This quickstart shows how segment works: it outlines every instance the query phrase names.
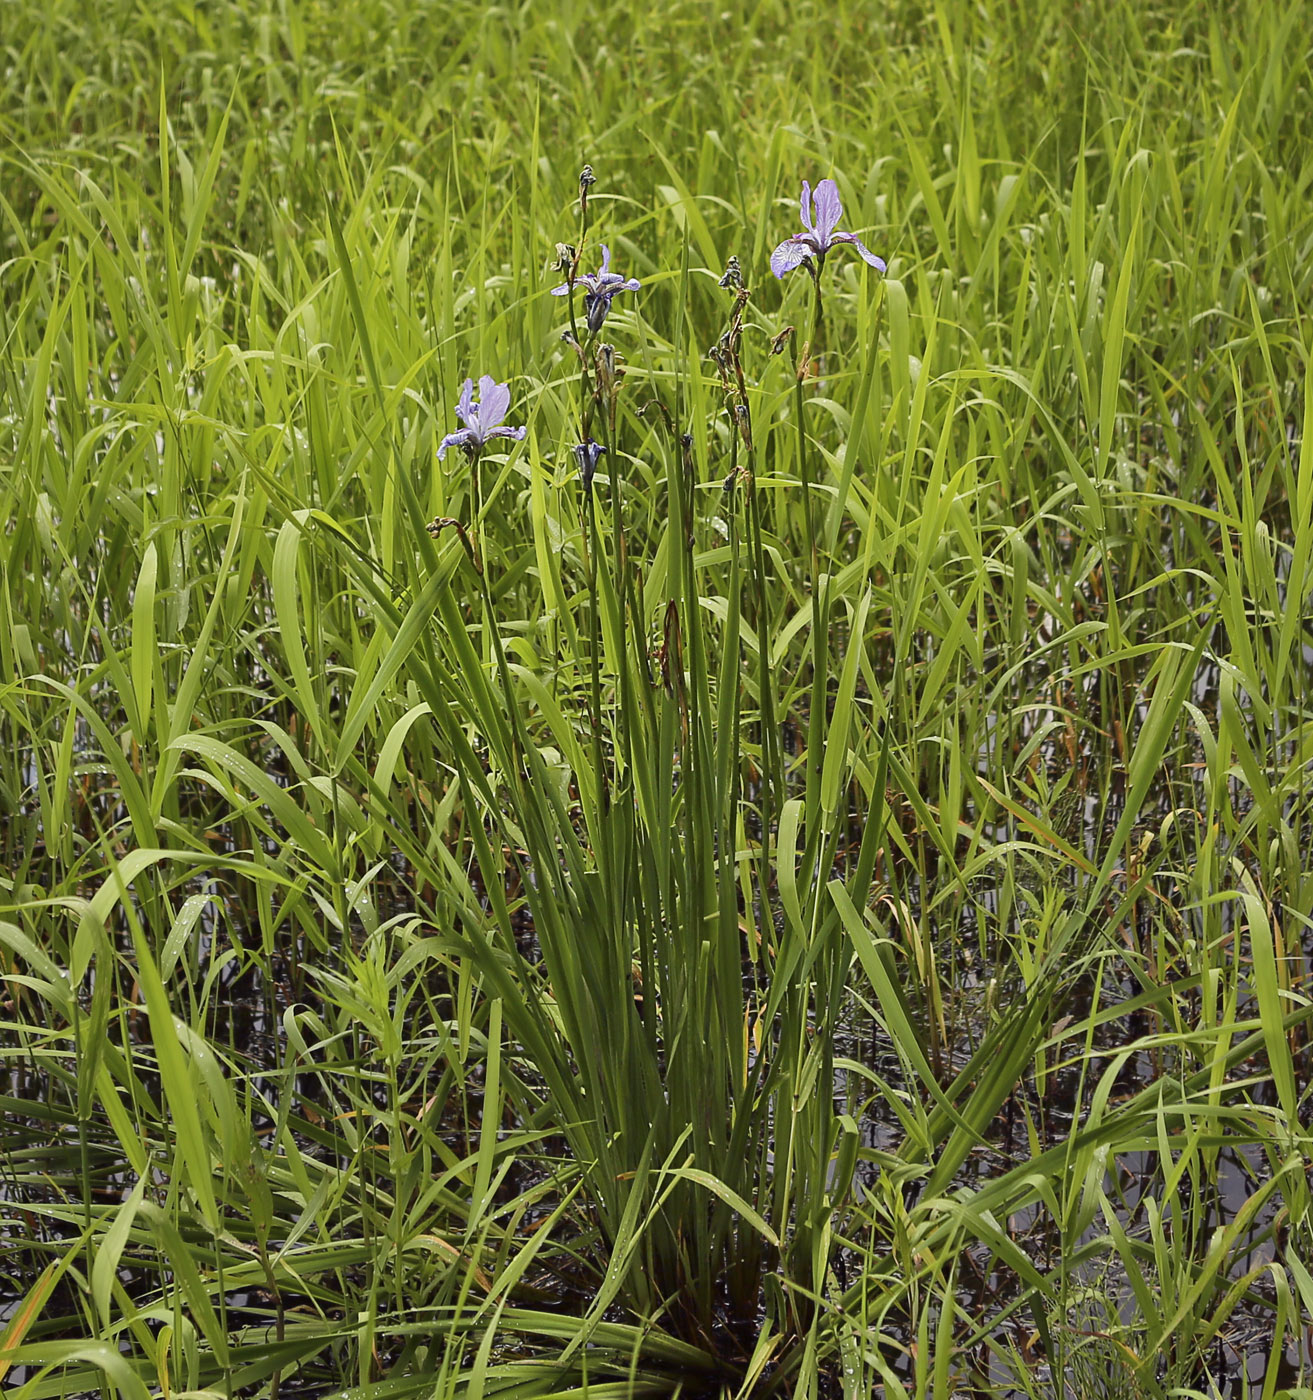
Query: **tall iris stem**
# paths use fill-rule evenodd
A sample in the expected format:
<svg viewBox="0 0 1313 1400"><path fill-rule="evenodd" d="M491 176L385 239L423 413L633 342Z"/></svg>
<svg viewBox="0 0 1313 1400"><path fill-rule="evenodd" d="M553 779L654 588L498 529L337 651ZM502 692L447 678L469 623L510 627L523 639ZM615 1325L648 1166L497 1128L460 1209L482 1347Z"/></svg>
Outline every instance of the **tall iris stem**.
<svg viewBox="0 0 1313 1400"><path fill-rule="evenodd" d="M589 596L590 722L592 751L598 813L605 812L608 802L608 785L603 760L600 664L601 638L597 568L599 545L592 480L584 481L583 551L586 583ZM588 370L588 359L595 336L591 333L585 343L580 340L575 303L575 292L579 261L585 244L588 226L587 189L581 182L579 239L571 266L567 270L567 303L571 345L580 360L579 384L580 394L580 442L586 444L590 438L592 386Z"/></svg>
<svg viewBox="0 0 1313 1400"><path fill-rule="evenodd" d="M734 873L743 785L742 698L741 632L742 566L738 513L732 500L724 513L728 524L730 561L721 685L733 684L733 698L729 703L721 696L718 717L718 746L725 757L718 765L720 772L717 795L722 804L721 815L724 824L718 839L721 908L728 908L735 904ZM738 430L732 438L731 470L724 484L727 492L741 491L747 472L741 472L738 465Z"/></svg>
<svg viewBox="0 0 1313 1400"><path fill-rule="evenodd" d="M623 529L619 471L615 443L614 396L607 402L601 402L599 397L597 408L598 430L607 461L610 486L613 564L612 580L614 609L612 613L612 620L617 646L617 668L620 693L616 707L612 762L618 770L621 755L625 752L623 727L629 711L627 648L624 599L626 564L626 553ZM587 353L592 353L597 337L592 334L587 345ZM600 590L594 594L595 607L600 599ZM587 377L587 354L582 372ZM593 381L596 387L602 382L600 378ZM594 524L594 542L598 538ZM586 442L588 430L586 425L584 437Z"/></svg>
<svg viewBox="0 0 1313 1400"><path fill-rule="evenodd" d="M471 456L475 498L475 523L468 537L462 530L461 538L478 581L484 616L485 659L495 659L507 705L514 766L513 782L518 789L523 786L525 770L526 737L521 733L518 712L514 699L509 668L496 623L494 602L486 570L484 556L478 544L478 533L482 510L480 475L481 448L476 448Z"/></svg>
<svg viewBox="0 0 1313 1400"><path fill-rule="evenodd" d="M484 580L485 551L483 537L483 498L481 472L482 447L475 447L470 455L471 489L473 507L467 544L470 560L480 580ZM485 601L482 635L482 657L485 668L492 658L491 634L495 629L495 620L491 606Z"/></svg>
<svg viewBox="0 0 1313 1400"><path fill-rule="evenodd" d="M482 535L483 529L483 498L481 478L481 448L475 448L470 455L471 487L473 507L470 534L475 566L481 573L484 554Z"/></svg>
<svg viewBox="0 0 1313 1400"><path fill-rule="evenodd" d="M589 596L590 710L591 745L595 776L598 815L606 811L609 801L609 786L604 764L602 736L600 600L598 582L600 543L597 526L593 484L590 479L584 485L584 563ZM575 304L575 290L579 261L586 243L588 224L587 186L581 179L579 238L573 262L567 274L568 292L567 299L571 343L580 360L580 443L587 444L591 435L593 385L588 367L596 335L590 332L586 341L580 340ZM609 450L609 442L602 445Z"/></svg>
<svg viewBox="0 0 1313 1400"><path fill-rule="evenodd" d="M822 277L825 256L823 253L807 263L811 276L814 290L813 315L809 351L809 357L816 367L814 377L818 379L823 378L826 331Z"/></svg>
<svg viewBox="0 0 1313 1400"><path fill-rule="evenodd" d="M580 392L581 442L587 442L590 436L591 398L591 387L588 364L596 334L590 330L587 343L580 341L575 309L575 292L579 263L586 245L589 221L588 202L588 185L581 174L579 193L580 217L579 237L573 263L568 273L568 306L572 340L580 356ZM591 176L591 171L585 166L585 172Z"/></svg>
<svg viewBox="0 0 1313 1400"><path fill-rule="evenodd" d="M810 345L800 347L795 360L795 414L797 426L797 445L799 464L799 472L803 489L804 531L806 544L810 551L811 577L813 582L819 570L818 545L813 518L810 462L807 446L804 417L805 405L804 380L807 373Z"/></svg>
<svg viewBox="0 0 1313 1400"><path fill-rule="evenodd" d="M612 522L613 576L616 592L615 618L619 672L620 702L617 710L614 761L618 764L621 754L625 754L628 763L628 751L624 746L626 725L631 714L632 695L627 650L628 645L627 608L630 593L627 546L623 525L623 510L620 466L616 444L615 397L613 392L608 404L604 405L600 418L606 425L604 432L611 492Z"/></svg>
<svg viewBox="0 0 1313 1400"><path fill-rule="evenodd" d="M590 601L589 608L590 629L589 642L590 664L590 711L591 745L595 778L598 815L606 811L609 791L605 769L602 742L602 717L600 664L601 636L597 568L599 544L593 487L590 481L584 488L585 537L584 548L585 572Z"/></svg>
<svg viewBox="0 0 1313 1400"><path fill-rule="evenodd" d="M764 548L761 527L761 502L750 452L748 481L744 497L749 552L756 593L755 624L758 640L759 680L759 738L762 760L761 809L763 892L770 867L770 849L773 824L777 816L777 802L784 790L779 737L775 716L774 693L767 639L769 627Z"/></svg>
<svg viewBox="0 0 1313 1400"><path fill-rule="evenodd" d="M806 768L806 810L810 816L819 811L821 744L825 724L823 679L825 672L825 589L821 578L818 537L813 514L811 467L804 418L805 405L804 380L807 375L812 346L808 345L796 356L795 403L797 423L799 466L804 501L804 526L810 549L810 583L812 598L812 711L809 717ZM823 330L823 307L818 273L813 279L816 293L813 331Z"/></svg>

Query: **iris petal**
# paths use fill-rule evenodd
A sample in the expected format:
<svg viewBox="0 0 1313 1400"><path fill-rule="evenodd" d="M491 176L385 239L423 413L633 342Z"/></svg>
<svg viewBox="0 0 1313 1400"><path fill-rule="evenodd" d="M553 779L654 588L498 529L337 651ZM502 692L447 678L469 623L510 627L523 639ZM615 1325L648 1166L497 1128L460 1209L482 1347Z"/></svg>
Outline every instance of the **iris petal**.
<svg viewBox="0 0 1313 1400"><path fill-rule="evenodd" d="M770 263L772 271L777 278L781 278L801 264L804 260L813 255L814 250L805 235L798 235L778 245L771 255Z"/></svg>
<svg viewBox="0 0 1313 1400"><path fill-rule="evenodd" d="M438 446L437 453L438 460L442 460L445 456L448 447L472 445L476 440L476 436L472 430L465 428L444 437Z"/></svg>
<svg viewBox="0 0 1313 1400"><path fill-rule="evenodd" d="M816 218L815 230L824 245L829 243L842 215L842 207L836 183L831 179L825 179L818 184L814 199Z"/></svg>
<svg viewBox="0 0 1313 1400"><path fill-rule="evenodd" d="M886 271L886 264L884 260L870 251L856 236L850 233L842 232L833 235L830 241L834 244L841 243L853 245L867 263L881 272Z"/></svg>
<svg viewBox="0 0 1313 1400"><path fill-rule="evenodd" d="M477 421L477 409L474 404L473 395L473 379L467 378L464 382L461 390L456 410L458 418L468 426L473 426Z"/></svg>
<svg viewBox="0 0 1313 1400"><path fill-rule="evenodd" d="M503 422L509 409L511 397L508 384L498 384L491 376L484 375L480 380L479 423L483 436L487 437L490 430Z"/></svg>

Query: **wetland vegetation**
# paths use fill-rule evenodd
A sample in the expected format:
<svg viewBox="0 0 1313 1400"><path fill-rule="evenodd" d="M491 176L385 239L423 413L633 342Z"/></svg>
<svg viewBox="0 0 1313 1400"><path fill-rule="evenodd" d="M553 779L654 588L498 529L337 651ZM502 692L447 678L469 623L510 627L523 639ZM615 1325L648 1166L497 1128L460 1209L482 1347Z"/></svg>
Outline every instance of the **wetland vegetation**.
<svg viewBox="0 0 1313 1400"><path fill-rule="evenodd" d="M1310 1049L1313 979L1313 369L1313 126L1308 5L857 2L482 4L4 0L0 34L0 1374L15 1395L453 1397L1313 1397Z"/></svg>

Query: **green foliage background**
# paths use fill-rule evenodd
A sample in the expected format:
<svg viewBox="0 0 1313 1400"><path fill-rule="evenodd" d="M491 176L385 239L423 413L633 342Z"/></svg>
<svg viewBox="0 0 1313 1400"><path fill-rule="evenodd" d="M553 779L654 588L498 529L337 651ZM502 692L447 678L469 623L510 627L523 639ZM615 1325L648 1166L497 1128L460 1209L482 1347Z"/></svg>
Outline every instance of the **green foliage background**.
<svg viewBox="0 0 1313 1400"><path fill-rule="evenodd" d="M1303 438L1310 397L1310 8L1304 4L705 5L85 4L0 0L0 1099L1 1368L24 1395L348 1388L355 1395L627 1393L1214 1394L1249 1361L1267 1396L1309 1392L1309 802L1313 453ZM643 286L606 324L625 363L621 450L598 474L604 578L636 570L632 616L590 590L572 362L551 263L577 227L576 176L594 165L593 234ZM832 175L886 278L838 257L827 268L828 349L804 393L772 337L811 325L807 278L772 279L768 251L795 230L798 185ZM525 445L469 468L434 458L465 376L509 379ZM734 253L752 289L744 335L755 445L738 457L708 350L728 316L718 277ZM672 605L690 650L685 710L652 679ZM613 1062L637 1069L614 1134L586 1116ZM457 517L479 536L483 575L423 525ZM687 779L662 833L652 778L677 759ZM679 447L643 405L658 398L692 437L687 495ZM588 695L595 656L608 722L593 748ZM777 719L788 770L772 788L767 714ZM671 918L706 896L717 934ZM671 1030L678 979L690 998L685 1041ZM628 1157L638 1121L671 1133ZM643 937L665 969L644 989ZM654 867L673 893L633 895ZM593 798L604 766L625 801Z"/></svg>

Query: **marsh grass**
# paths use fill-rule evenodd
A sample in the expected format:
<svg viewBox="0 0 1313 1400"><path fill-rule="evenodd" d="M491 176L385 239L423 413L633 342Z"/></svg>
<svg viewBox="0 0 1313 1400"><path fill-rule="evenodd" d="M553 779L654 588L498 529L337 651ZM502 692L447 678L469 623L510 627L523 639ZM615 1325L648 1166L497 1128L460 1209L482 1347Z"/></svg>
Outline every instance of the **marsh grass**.
<svg viewBox="0 0 1313 1400"><path fill-rule="evenodd" d="M681 3L644 16L612 7L96 7L7 7L0 154L0 803L2 1374L17 1392L454 1394L1242 1394L1309 1394L1309 794L1313 455L1310 451L1308 8L762 5L748 18ZM591 499L577 483L578 361L563 343L552 248L577 232L576 177L595 166L589 237L644 283L606 321L625 376ZM798 183L831 174L888 276L837 259L826 268L824 361L797 378L811 313L806 277L775 283L765 258L794 227ZM510 380L524 444L435 463L464 377ZM732 305L717 281L735 253L750 287L741 341L753 442L737 436L711 359Z"/></svg>

